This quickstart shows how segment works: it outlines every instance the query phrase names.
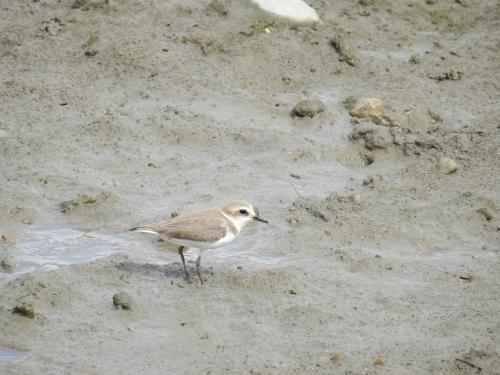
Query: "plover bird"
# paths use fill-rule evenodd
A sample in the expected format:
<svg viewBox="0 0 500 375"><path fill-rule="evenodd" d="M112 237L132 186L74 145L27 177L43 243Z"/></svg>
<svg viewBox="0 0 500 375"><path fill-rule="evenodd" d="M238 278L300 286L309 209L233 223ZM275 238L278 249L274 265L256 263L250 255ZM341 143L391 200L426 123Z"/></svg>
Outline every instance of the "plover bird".
<svg viewBox="0 0 500 375"><path fill-rule="evenodd" d="M216 209L207 210L183 214L175 217L169 221L151 224L141 225L128 230L155 234L168 243L181 246L177 249L181 259L186 281L190 279L186 266L183 252L186 247L200 249L200 253L196 260L196 270L201 283L203 283L200 270L201 266L201 250L217 248L233 241L238 235L244 226L251 221L256 221L267 223L269 222L259 217L258 210L249 203L243 200L238 200L230 203L220 210Z"/></svg>

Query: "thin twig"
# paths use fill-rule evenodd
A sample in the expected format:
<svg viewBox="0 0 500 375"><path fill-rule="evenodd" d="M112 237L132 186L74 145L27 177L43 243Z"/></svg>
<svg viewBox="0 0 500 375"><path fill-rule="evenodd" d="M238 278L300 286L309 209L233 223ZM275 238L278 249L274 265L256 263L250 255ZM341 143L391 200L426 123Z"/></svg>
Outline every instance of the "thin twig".
<svg viewBox="0 0 500 375"><path fill-rule="evenodd" d="M469 366L478 370L479 373L480 371L481 373L482 369L481 367L474 364L468 361L458 358L454 359L459 362L463 363Z"/></svg>
<svg viewBox="0 0 500 375"><path fill-rule="evenodd" d="M291 185L299 197L299 198L304 199L304 198L297 189L294 184L290 182Z"/></svg>

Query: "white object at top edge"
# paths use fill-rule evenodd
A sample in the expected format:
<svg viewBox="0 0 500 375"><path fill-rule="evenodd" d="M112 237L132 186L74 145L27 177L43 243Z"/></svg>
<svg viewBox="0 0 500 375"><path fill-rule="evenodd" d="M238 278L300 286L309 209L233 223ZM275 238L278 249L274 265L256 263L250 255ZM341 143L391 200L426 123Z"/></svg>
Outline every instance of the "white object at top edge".
<svg viewBox="0 0 500 375"><path fill-rule="evenodd" d="M251 0L263 10L270 13L299 22L319 22L319 17L314 9L301 0Z"/></svg>

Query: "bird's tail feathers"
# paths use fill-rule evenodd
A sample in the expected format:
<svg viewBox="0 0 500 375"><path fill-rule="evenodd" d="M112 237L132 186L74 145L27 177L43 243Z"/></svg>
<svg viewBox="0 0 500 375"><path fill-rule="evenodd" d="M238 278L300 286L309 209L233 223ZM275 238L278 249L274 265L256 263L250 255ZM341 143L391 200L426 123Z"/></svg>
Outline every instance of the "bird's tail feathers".
<svg viewBox="0 0 500 375"><path fill-rule="evenodd" d="M152 229L151 228L138 226L138 227L129 228L129 231L134 231L146 233L157 234L159 233L157 232Z"/></svg>

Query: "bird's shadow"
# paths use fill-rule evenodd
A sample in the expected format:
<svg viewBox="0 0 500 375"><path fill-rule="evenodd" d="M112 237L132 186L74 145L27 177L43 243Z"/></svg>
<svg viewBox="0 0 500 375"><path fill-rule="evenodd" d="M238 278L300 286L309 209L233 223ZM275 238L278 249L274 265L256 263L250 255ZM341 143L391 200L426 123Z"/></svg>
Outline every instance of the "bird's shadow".
<svg viewBox="0 0 500 375"><path fill-rule="evenodd" d="M138 263L132 262L120 262L114 266L119 270L131 273L135 273L144 276L155 278L161 278L163 277L181 279L185 278L182 266L180 262L174 262L166 264ZM204 275L212 273L212 269L210 266L209 269L201 269L201 273ZM187 265L188 271L191 275L196 275L196 269Z"/></svg>

